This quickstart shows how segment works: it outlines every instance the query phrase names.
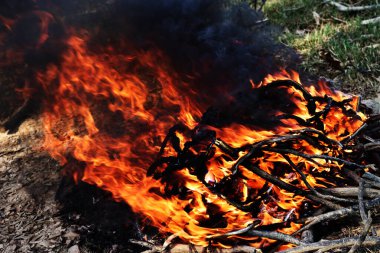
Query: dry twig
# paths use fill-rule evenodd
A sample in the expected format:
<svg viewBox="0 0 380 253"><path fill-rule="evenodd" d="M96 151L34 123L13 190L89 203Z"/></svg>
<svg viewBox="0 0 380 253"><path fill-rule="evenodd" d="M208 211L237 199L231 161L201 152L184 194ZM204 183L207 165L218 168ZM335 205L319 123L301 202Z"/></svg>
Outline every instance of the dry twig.
<svg viewBox="0 0 380 253"><path fill-rule="evenodd" d="M297 245L303 245L305 244L301 241L293 237L286 234L281 233L277 232L267 231L254 230L250 230L245 234L251 236L255 236L267 238L285 242Z"/></svg>
<svg viewBox="0 0 380 253"><path fill-rule="evenodd" d="M282 251L280 252L283 253L303 253L318 250L326 251L329 250L341 248L345 248L353 246L359 239L359 237L351 237L349 238L344 238L336 240L326 241L322 241L305 245L300 246ZM370 236L372 237L367 237L365 241L361 244L364 246L375 246L380 245L380 237L376 237Z"/></svg>
<svg viewBox="0 0 380 253"><path fill-rule="evenodd" d="M380 4L369 5L361 6L344 5L340 3L333 1L325 1L329 4L336 7L339 11L346 12L363 11L367 10L371 10L375 9L380 8Z"/></svg>
<svg viewBox="0 0 380 253"><path fill-rule="evenodd" d="M366 25L371 24L380 23L380 16L375 18L374 18L361 21L361 25Z"/></svg>
<svg viewBox="0 0 380 253"><path fill-rule="evenodd" d="M331 194L335 196L342 197L354 197L358 196L358 191L359 191L358 187L338 187L334 188L322 188L317 190L319 191L326 194ZM370 198L374 198L378 196L380 196L380 190L369 188L365 188L363 194L364 197Z"/></svg>
<svg viewBox="0 0 380 253"><path fill-rule="evenodd" d="M306 225L305 225L300 229L294 233L292 234L298 234L306 230L319 223L332 220L336 220L344 218L350 216L356 216L360 214L358 212L359 206L357 205L349 207L348 207L322 214L317 216L311 217L306 220ZM380 206L380 197L378 197L378 198L364 202L364 207L367 209L372 209L376 207Z"/></svg>
<svg viewBox="0 0 380 253"><path fill-rule="evenodd" d="M372 224L372 220L370 212L369 211L367 219L364 224L363 230L360 236L359 237L358 241L354 244L348 253L352 253L356 252L357 249L362 245L365 240L370 229Z"/></svg>

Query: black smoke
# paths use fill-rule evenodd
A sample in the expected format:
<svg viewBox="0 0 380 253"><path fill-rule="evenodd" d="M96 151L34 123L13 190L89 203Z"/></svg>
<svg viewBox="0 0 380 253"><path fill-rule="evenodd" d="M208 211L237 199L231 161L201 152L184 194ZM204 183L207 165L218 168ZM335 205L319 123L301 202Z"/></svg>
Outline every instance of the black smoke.
<svg viewBox="0 0 380 253"><path fill-rule="evenodd" d="M68 27L79 30L85 29L93 36L89 44L95 50L105 45L118 45L127 40L129 46L120 49L132 54L134 50L139 51L147 51L159 49L169 60L171 66L182 80L188 83L199 95L199 99L207 100L207 104L222 108L233 102L243 113L252 109L252 104L260 103L260 97L245 94L252 93L250 80L256 83L260 81L268 74L276 72L281 68L295 68L299 61L297 54L292 50L277 42L275 37L279 30L270 23L262 12L254 10L246 3L237 1L221 0L87 0L80 1L70 0L25 0L15 1L5 0L0 7L0 15L18 19L16 25L5 41L5 47L22 47L25 51L24 60L32 70L45 67L51 63L59 65L60 56L64 53ZM33 14L37 11L45 11L53 15L54 19L49 26L49 38L43 45L35 46L39 33L38 17ZM238 104L248 99L250 103ZM249 108L242 108L249 105Z"/></svg>
<svg viewBox="0 0 380 253"><path fill-rule="evenodd" d="M233 93L238 90L250 88L249 79L259 83L268 73L273 73L284 67L293 67L297 60L297 55L291 50L276 42L273 37L276 28L269 24L263 13L256 11L245 3L233 4L229 1L223 0L120 0L114 2L108 13L112 18L102 17L104 22L99 34L100 38L118 39L121 35L140 49L147 50L152 47L157 47L165 52L175 69L184 76L189 75L196 79L192 79L193 85L205 92L211 92L215 95L219 92Z"/></svg>

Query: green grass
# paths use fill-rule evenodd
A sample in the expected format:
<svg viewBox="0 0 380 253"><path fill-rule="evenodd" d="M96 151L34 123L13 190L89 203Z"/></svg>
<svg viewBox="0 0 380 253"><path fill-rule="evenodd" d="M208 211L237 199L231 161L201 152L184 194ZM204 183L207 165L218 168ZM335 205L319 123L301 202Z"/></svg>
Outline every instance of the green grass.
<svg viewBox="0 0 380 253"><path fill-rule="evenodd" d="M284 34L280 37L280 41L296 49L302 56L304 61L302 67L306 70L314 74L331 78L341 85L339 87L345 91L362 94L367 97L373 96L380 91L380 24L366 25L359 24L363 20L375 17L380 15L380 9L370 11L350 13L344 13L337 11L335 7L325 4L321 1L317 0L269 0L264 7L264 11L270 20L274 23L284 28ZM369 1L363 0L358 4L362 5L379 3L377 1ZM312 13L318 13L321 22L318 25ZM344 1L353 5L357 1Z"/></svg>

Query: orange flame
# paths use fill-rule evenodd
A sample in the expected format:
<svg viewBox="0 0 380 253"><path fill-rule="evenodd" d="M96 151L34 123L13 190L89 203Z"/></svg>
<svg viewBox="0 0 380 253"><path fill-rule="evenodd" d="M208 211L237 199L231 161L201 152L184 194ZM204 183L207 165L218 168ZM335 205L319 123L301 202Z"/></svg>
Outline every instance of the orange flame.
<svg viewBox="0 0 380 253"><path fill-rule="evenodd" d="M239 210L223 197L213 192L186 168L173 172L172 178L176 186L186 191L186 197L165 196L165 188L169 185L145 175L148 167L153 163L168 130L177 123L181 123L192 129L197 126L198 120L207 107L205 103L196 99L197 95L190 86L179 78L161 52L140 52L133 55L128 55L110 47L94 54L86 45L86 37L73 36L67 41L68 49L59 66L51 64L45 71L39 72L37 78L47 96L44 107L43 118L45 133L45 147L53 157L63 164L67 163L67 155L72 155L76 160L85 162L86 166L83 173L75 173L76 178L111 192L116 200L125 201L131 206L134 212L139 213L150 220L163 233L177 234L182 239L198 245L206 246L210 243L224 247L229 245L209 239L228 232L244 228L259 219L261 225L283 222L290 214L298 217L304 197L296 196L275 186L270 187L271 201L260 206L261 211L257 217L253 217L251 213ZM292 131L304 129L293 119L282 119L283 125L271 131L254 129L247 125L234 124L220 129L209 127L216 131L217 136L233 147L250 144ZM365 118L364 114L358 114L361 118L348 118L341 109L333 107L323 120L328 137L337 141L344 139L346 133L353 133L362 125ZM217 148L213 157L207 162L208 170L205 180L206 184L214 184L231 175L231 168L238 158L243 156L245 152L240 152L237 159L226 158L221 150ZM267 182L242 166L238 168L245 179L239 182L240 199L243 203L262 189ZM301 164L310 185L317 187L324 187L320 179L313 176L312 171L322 171L327 170L295 155L288 156L296 164ZM338 102L348 98L345 94L333 91L323 82L316 86L302 86L313 96L329 96ZM297 106L294 115L306 120L311 117L302 94L299 90L290 87L286 90ZM266 172L271 173L276 162L286 163L283 157L273 152L265 151L263 157L254 159L254 163ZM270 75L257 85L252 83L253 89L263 87L277 80L292 80L302 85L297 73L282 71L281 73ZM306 186L296 173L286 172L280 177L283 181L306 190ZM311 146L301 141L296 148L307 154L320 154L325 151ZM204 225L216 213L223 219L212 228ZM257 242L257 238L246 238L253 246L268 245L272 240ZM279 231L290 234L299 228L299 224L292 223L290 227ZM323 102L316 102L318 113L327 105ZM355 98L345 106L356 109ZM183 144L187 135L176 134ZM175 155L175 151L168 147L163 152ZM331 167L339 167L339 163L330 163ZM330 150L338 154L342 150Z"/></svg>

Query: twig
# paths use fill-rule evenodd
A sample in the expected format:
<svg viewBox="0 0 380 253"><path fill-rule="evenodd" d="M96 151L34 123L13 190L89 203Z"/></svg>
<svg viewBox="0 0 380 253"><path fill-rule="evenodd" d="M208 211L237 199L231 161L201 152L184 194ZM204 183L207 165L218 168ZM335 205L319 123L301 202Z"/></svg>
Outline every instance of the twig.
<svg viewBox="0 0 380 253"><path fill-rule="evenodd" d="M150 248L142 253L174 253L193 252L197 253L198 252L204 252L205 248L201 246L195 246L191 244L178 244L174 245L171 249L167 250L163 249L163 247L153 245L142 241L130 240L130 242L143 247ZM258 249L248 246L235 246L235 247L228 249L222 249L218 250L218 252L223 253L262 253L262 251Z"/></svg>
<svg viewBox="0 0 380 253"><path fill-rule="evenodd" d="M317 190L319 191L326 194L331 194L340 197L354 197L358 196L358 191L359 191L358 187L338 187L334 188L321 188ZM363 193L364 195L364 197L370 198L374 198L378 196L380 196L380 190L369 188L365 188Z"/></svg>
<svg viewBox="0 0 380 253"><path fill-rule="evenodd" d="M319 163L312 159L322 159L339 162L348 166L350 166L364 169L368 167L365 165L361 165L335 157L333 157L325 155L311 155L299 152L294 150L288 149L268 148L264 149L270 151L271 151L282 154L283 153L294 154L292 155L300 156L307 159L311 159L316 164L320 166L322 166L323 165Z"/></svg>
<svg viewBox="0 0 380 253"><path fill-rule="evenodd" d="M377 176L371 173L367 172L366 171L363 175L363 178L374 181L375 182L380 183L380 177Z"/></svg>
<svg viewBox="0 0 380 253"><path fill-rule="evenodd" d="M284 182L276 177L275 177L255 166L251 166L250 164L244 164L246 168L271 183L287 191L292 192L296 194L304 196L316 202L320 203L329 207L329 208L337 210L342 208L341 206L330 201L319 197L307 192L292 185Z"/></svg>
<svg viewBox="0 0 380 253"><path fill-rule="evenodd" d="M345 175L349 177L359 184L359 183L361 180L360 176L355 173L355 172L344 167L343 166L342 171Z"/></svg>
<svg viewBox="0 0 380 253"><path fill-rule="evenodd" d="M174 234L172 234L172 235L168 237L165 241L162 246L162 251L165 251L170 248L170 247L173 243L173 242L177 237L178 239L178 235Z"/></svg>
<svg viewBox="0 0 380 253"><path fill-rule="evenodd" d="M368 125L369 124L365 123L360 127L352 134L348 137L343 140L342 143L344 144L348 143L357 136L357 135L368 127Z"/></svg>
<svg viewBox="0 0 380 253"><path fill-rule="evenodd" d="M8 131L12 132L15 131L22 122L24 118L26 118L35 105L33 104L38 104L38 100L36 99L28 98L22 102L24 103L14 111L11 116L10 116L6 119L0 122L0 128L3 127Z"/></svg>
<svg viewBox="0 0 380 253"><path fill-rule="evenodd" d="M219 250L214 252L227 253L262 253L262 251L253 247L247 246L235 246L235 247L228 249L217 249ZM183 244L178 244L174 246L168 253L180 253L189 252L189 247L192 247L193 251L198 252L206 252L204 248L200 246L191 246ZM210 251L213 252L215 251Z"/></svg>
<svg viewBox="0 0 380 253"><path fill-rule="evenodd" d="M364 242L371 227L372 223L371 213L369 211L368 216L366 222L364 223L364 227L362 232L359 237L359 238L352 247L348 253L352 253L356 252L356 251L363 243Z"/></svg>
<svg viewBox="0 0 380 253"><path fill-rule="evenodd" d="M133 244L138 245L145 248L148 248L149 250L143 252L151 252L151 253L155 252L159 252L161 251L161 247L159 247L149 242L143 241L132 239L130 239L129 242Z"/></svg>
<svg viewBox="0 0 380 253"><path fill-rule="evenodd" d="M309 183L306 176L297 166L287 155L282 154L282 155L287 161L292 168L300 175L302 180L310 191L316 196L320 197L321 198L329 200L333 200L341 202L352 203L356 202L356 201L348 199L341 198L330 195L325 195L320 193L313 188Z"/></svg>
<svg viewBox="0 0 380 253"><path fill-rule="evenodd" d="M360 11L369 10L380 8L380 4L370 5L361 6L357 6L347 5L347 6L337 2L333 1L327 1L327 3L331 5L336 7L339 11L346 12Z"/></svg>
<svg viewBox="0 0 380 253"><path fill-rule="evenodd" d="M249 230L246 234L246 235L251 236L255 236L267 238L275 240L282 241L293 244L298 245L304 245L304 242L301 241L289 235L277 232L267 231L253 230Z"/></svg>
<svg viewBox="0 0 380 253"><path fill-rule="evenodd" d="M264 140L262 141L260 141L252 145L248 153L238 159L235 163L232 168L232 175L236 174L240 165L248 159L257 151L265 145L266 145L283 141L292 140L294 140L300 138L299 135L284 135L286 136L282 136ZM232 155L234 154L229 154Z"/></svg>
<svg viewBox="0 0 380 253"><path fill-rule="evenodd" d="M247 226L247 227L242 229L229 232L222 235L213 236L215 235L213 235L208 237L208 239L224 238L227 237L235 235L239 235L247 232L252 229L252 228L254 225L253 223Z"/></svg>
<svg viewBox="0 0 380 253"><path fill-rule="evenodd" d="M252 229L253 225L254 224L251 224L245 228L227 233L222 235L216 236L211 236L207 238L210 239L216 239L228 237L230 236L244 234L250 236L255 236L267 238L275 240L283 241L289 243L291 243L297 245L301 245L304 243L299 240L289 235L277 232L269 231L256 230Z"/></svg>
<svg viewBox="0 0 380 253"><path fill-rule="evenodd" d="M309 218L306 220L306 224L302 228L292 234L298 234L307 229L319 223L331 220L335 220L344 218L348 216L354 216L359 215L358 211L359 207L358 205L355 205L350 207L344 208L326 213L316 216ZM378 197L378 198L364 202L364 205L366 209L371 209L380 206L380 197Z"/></svg>
<svg viewBox="0 0 380 253"><path fill-rule="evenodd" d="M359 209L360 215L363 221L363 223L367 223L366 222L368 218L365 211L364 198L364 180L361 180L359 184L358 198L359 204Z"/></svg>
<svg viewBox="0 0 380 253"><path fill-rule="evenodd" d="M311 251L320 250L325 251L340 248L344 248L352 246L359 240L359 237L352 237L348 238L344 238L336 240L326 241L322 241L289 249L282 251L279 252L283 253L302 253ZM372 237L367 237L365 241L361 244L364 246L375 246L380 245L380 237L376 237L370 236Z"/></svg>
<svg viewBox="0 0 380 253"><path fill-rule="evenodd" d="M361 25L365 25L379 23L380 21L380 16L375 18L374 18L361 21Z"/></svg>
<svg viewBox="0 0 380 253"><path fill-rule="evenodd" d="M364 149L367 151L375 150L380 149L380 142L376 141L373 142L364 144Z"/></svg>
<svg viewBox="0 0 380 253"><path fill-rule="evenodd" d="M366 179L363 178L366 184L372 187L379 188L380 188L380 183L378 183L378 182Z"/></svg>
<svg viewBox="0 0 380 253"><path fill-rule="evenodd" d="M303 96L308 103L307 106L307 108L310 114L315 114L316 107L315 98L300 84L292 80L277 80L279 81L274 81L264 87L265 89L269 89L272 87L279 87L283 86L288 87L293 87L293 88L302 92Z"/></svg>

